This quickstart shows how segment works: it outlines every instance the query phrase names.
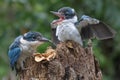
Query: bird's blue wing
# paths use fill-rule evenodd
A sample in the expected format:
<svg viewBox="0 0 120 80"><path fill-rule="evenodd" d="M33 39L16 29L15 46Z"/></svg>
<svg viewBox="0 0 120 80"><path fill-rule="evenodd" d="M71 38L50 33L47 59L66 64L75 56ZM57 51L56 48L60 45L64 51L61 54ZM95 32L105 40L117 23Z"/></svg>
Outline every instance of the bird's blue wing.
<svg viewBox="0 0 120 80"><path fill-rule="evenodd" d="M11 68L14 69L16 63L21 53L21 50L19 46L20 44L20 40L21 36L20 36L16 38L14 42L10 45L9 49L8 54L10 61Z"/></svg>
<svg viewBox="0 0 120 80"><path fill-rule="evenodd" d="M16 48L9 50L8 55L10 59L10 64L12 69L14 69L14 67L16 63L16 62L18 59L20 55L21 51L19 47L16 47Z"/></svg>

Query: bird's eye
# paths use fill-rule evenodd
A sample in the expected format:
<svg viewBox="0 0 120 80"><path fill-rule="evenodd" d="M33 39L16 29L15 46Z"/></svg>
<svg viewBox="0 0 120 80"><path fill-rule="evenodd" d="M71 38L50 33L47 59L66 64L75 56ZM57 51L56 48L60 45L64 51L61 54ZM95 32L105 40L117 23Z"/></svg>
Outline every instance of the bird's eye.
<svg viewBox="0 0 120 80"><path fill-rule="evenodd" d="M70 14L67 10L66 14Z"/></svg>
<svg viewBox="0 0 120 80"><path fill-rule="evenodd" d="M33 40L35 40L37 38L33 36L32 39Z"/></svg>
<svg viewBox="0 0 120 80"><path fill-rule="evenodd" d="M68 12L64 13L67 15L70 13Z"/></svg>

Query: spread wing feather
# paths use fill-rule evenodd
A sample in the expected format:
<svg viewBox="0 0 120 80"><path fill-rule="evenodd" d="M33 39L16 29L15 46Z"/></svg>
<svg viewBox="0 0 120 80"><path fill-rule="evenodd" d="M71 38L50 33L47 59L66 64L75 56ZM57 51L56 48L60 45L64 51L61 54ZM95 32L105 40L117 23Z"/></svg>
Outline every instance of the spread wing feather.
<svg viewBox="0 0 120 80"><path fill-rule="evenodd" d="M112 38L114 37L116 32L107 25L104 23L94 18L89 17L89 16L84 15L80 18L82 19L78 22L77 27L80 33L83 40L87 39L91 39L95 37L99 40L102 40Z"/></svg>

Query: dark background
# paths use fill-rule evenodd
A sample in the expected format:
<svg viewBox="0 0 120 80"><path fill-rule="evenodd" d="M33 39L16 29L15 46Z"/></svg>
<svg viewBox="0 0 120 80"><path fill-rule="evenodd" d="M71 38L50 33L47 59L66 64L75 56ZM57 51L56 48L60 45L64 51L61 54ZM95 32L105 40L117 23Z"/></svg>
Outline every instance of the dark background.
<svg viewBox="0 0 120 80"><path fill-rule="evenodd" d="M84 14L94 17L102 21L103 21L115 30L117 33L114 39L105 40L101 41L93 40L93 49L96 57L100 64L101 69L103 74L103 80L120 80L120 36L119 38L120 32L120 0L0 0L0 80L17 80L13 78L15 77L14 76L10 69L9 64L7 53L8 49L9 46L18 35L23 34L28 31L36 31L40 32L45 36L50 39L51 35L50 22L57 17L56 17L49 12L52 10L57 11L58 9L62 7L67 6L74 8L78 14L78 16L80 16ZM38 51L44 51L44 47L47 48L43 45L42 49L40 50L40 47Z"/></svg>

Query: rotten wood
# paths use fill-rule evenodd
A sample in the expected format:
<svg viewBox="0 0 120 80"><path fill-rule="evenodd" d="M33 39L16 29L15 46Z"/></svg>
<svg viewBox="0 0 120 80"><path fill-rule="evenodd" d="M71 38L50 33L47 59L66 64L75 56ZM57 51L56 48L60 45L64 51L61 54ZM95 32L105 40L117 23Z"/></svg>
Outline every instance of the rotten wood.
<svg viewBox="0 0 120 80"><path fill-rule="evenodd" d="M80 45L74 42L70 41L66 42L64 42L57 45L56 52L56 57L53 59L49 61L47 61L35 62L34 57L31 57L27 59L25 63L25 67L29 67L31 69L20 71L18 74L20 80L102 80L102 74L100 68L99 70L99 65L94 56L92 51L92 47L90 46L86 48L81 47Z"/></svg>

